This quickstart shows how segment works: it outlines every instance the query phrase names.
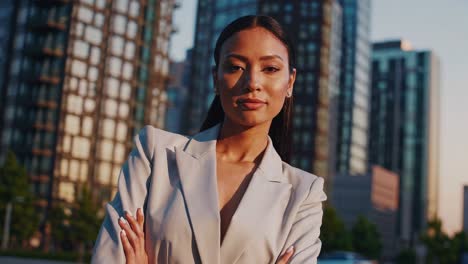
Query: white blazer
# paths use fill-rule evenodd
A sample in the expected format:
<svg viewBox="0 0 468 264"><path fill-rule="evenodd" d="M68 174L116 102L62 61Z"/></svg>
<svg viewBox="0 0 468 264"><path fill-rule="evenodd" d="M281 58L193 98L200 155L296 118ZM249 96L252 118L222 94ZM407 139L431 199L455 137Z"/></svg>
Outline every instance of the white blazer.
<svg viewBox="0 0 468 264"><path fill-rule="evenodd" d="M256 263L273 263L293 244L295 248L295 252L289 263L316 263L321 247L319 236L322 219L322 202L327 199L323 189L323 179L289 165L281 160L270 139L263 157L231 221L223 242L220 247L220 217L218 205L216 166L216 142L220 124L190 138L147 126L135 137L135 145L121 171L118 182L118 191L114 199L106 207L107 214L97 238L91 263L125 263L125 257L119 234L121 229L118 224L118 220L126 210L133 213L141 206L145 214L145 246L151 263L180 263L184 264L199 263L207 264Z"/></svg>

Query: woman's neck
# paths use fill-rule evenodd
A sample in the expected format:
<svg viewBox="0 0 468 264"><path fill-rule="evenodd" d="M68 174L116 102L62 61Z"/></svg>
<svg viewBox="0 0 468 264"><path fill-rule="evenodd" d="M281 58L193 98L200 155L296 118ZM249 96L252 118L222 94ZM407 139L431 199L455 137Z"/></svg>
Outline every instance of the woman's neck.
<svg viewBox="0 0 468 264"><path fill-rule="evenodd" d="M268 143L268 133L270 125L268 122L252 127L244 127L234 123L229 120L224 120L218 138L216 149L218 158L230 162L255 162L260 156L265 149Z"/></svg>

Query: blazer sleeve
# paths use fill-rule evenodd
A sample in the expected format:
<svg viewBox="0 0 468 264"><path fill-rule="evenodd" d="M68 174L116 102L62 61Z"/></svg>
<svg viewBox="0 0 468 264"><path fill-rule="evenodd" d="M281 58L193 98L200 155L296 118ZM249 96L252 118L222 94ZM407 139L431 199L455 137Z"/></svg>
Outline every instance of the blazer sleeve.
<svg viewBox="0 0 468 264"><path fill-rule="evenodd" d="M154 130L149 126L145 126L134 139L134 146L130 153L128 158L122 167L118 180L118 189L116 195L112 201L106 205L106 215L103 223L101 227L93 250L92 263L125 263L125 257L119 233L121 229L118 223L119 216L123 216L125 210L135 214L137 208L143 208L145 204L151 171L151 165L154 153Z"/></svg>
<svg viewBox="0 0 468 264"><path fill-rule="evenodd" d="M323 190L324 181L323 178L317 177L312 183L306 199L302 202L296 215L285 245L285 249L289 248L292 244L295 250L294 254L290 259L288 263L293 264L317 263L317 258L320 253L321 247L321 242L319 238L322 221L323 212L322 209L322 203L327 198Z"/></svg>

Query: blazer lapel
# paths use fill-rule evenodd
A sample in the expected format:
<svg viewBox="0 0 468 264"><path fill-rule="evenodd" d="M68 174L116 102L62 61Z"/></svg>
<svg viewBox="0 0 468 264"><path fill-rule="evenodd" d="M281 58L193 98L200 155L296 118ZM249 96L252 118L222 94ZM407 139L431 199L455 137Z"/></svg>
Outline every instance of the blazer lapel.
<svg viewBox="0 0 468 264"><path fill-rule="evenodd" d="M269 143L259 166L254 174L244 195L235 213L232 218L221 247L221 263L235 263L242 254L252 237L259 236L263 236L262 232L266 232L262 227L264 220L268 218L272 208L278 203L278 197L284 197L283 195L291 190L291 185L285 181L282 170L282 161L273 146L271 139L269 139Z"/></svg>
<svg viewBox="0 0 468 264"><path fill-rule="evenodd" d="M184 198L195 238L198 251L203 264L216 263L220 263L220 254L219 250L220 240L220 219L218 205L216 174L216 140L219 129L219 125L198 134L184 147L176 147L176 159Z"/></svg>

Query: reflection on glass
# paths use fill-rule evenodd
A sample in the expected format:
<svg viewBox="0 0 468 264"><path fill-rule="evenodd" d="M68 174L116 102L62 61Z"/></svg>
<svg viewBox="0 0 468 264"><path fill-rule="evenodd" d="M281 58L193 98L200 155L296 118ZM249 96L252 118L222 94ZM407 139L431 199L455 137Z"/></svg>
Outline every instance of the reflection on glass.
<svg viewBox="0 0 468 264"><path fill-rule="evenodd" d="M85 110L85 111L89 112L93 112L95 108L95 101L92 99L86 99L85 102L84 106Z"/></svg>
<svg viewBox="0 0 468 264"><path fill-rule="evenodd" d="M84 116L82 122L83 120L82 131L83 135L87 136L91 136L93 127L93 119L91 117L87 116Z"/></svg>
<svg viewBox="0 0 468 264"><path fill-rule="evenodd" d="M122 35L125 34L125 27L127 23L127 18L121 15L117 15L114 17L113 24L113 30L114 32Z"/></svg>
<svg viewBox="0 0 468 264"><path fill-rule="evenodd" d="M109 163L105 162L100 162L98 172L98 179L101 184L107 184L110 182L111 172L111 166Z"/></svg>
<svg viewBox="0 0 468 264"><path fill-rule="evenodd" d="M120 92L120 97L122 100L126 100L130 99L131 93L131 87L129 83L127 82L122 82Z"/></svg>
<svg viewBox="0 0 468 264"><path fill-rule="evenodd" d="M125 158L125 149L124 144L118 143L116 143L114 147L114 161L118 162L119 163L123 162Z"/></svg>
<svg viewBox="0 0 468 264"><path fill-rule="evenodd" d="M125 141L127 136L127 125L123 122L118 122L117 127L116 134L116 138L120 141Z"/></svg>
<svg viewBox="0 0 468 264"><path fill-rule="evenodd" d="M101 53L99 48L98 47L94 47L91 49L91 53L90 60L91 64L96 65L98 65L99 64L101 59L100 56Z"/></svg>
<svg viewBox="0 0 468 264"><path fill-rule="evenodd" d="M125 79L131 79L133 76L133 65L128 62L126 62L125 64L124 62L123 70L122 74Z"/></svg>
<svg viewBox="0 0 468 264"><path fill-rule="evenodd" d="M119 85L119 81L116 79L111 77L109 78L108 79L107 77L105 90L107 95L113 98L117 98L118 97Z"/></svg>
<svg viewBox="0 0 468 264"><path fill-rule="evenodd" d="M61 182L59 185L59 195L58 193L59 198L63 199L68 202L72 202L74 199L74 192L75 192L73 184L68 182Z"/></svg>
<svg viewBox="0 0 468 264"><path fill-rule="evenodd" d="M81 164L80 175L80 180L83 182L87 181L88 173L88 164L86 162L82 162Z"/></svg>
<svg viewBox="0 0 468 264"><path fill-rule="evenodd" d="M121 70L122 63L120 59L116 57L111 57L109 60L109 71L112 75L117 76L121 75L120 74L120 70Z"/></svg>
<svg viewBox="0 0 468 264"><path fill-rule="evenodd" d="M96 45L97 45L101 44L102 38L102 32L98 29L88 25L85 30L85 40L86 40Z"/></svg>
<svg viewBox="0 0 468 264"><path fill-rule="evenodd" d="M122 38L123 37L117 36L113 36L112 39L111 43L111 47L112 53L118 56L121 56L124 46L124 42Z"/></svg>
<svg viewBox="0 0 468 264"><path fill-rule="evenodd" d="M70 180L75 181L78 179L79 175L79 161L75 160L71 160L70 163L70 171L69 176Z"/></svg>
<svg viewBox="0 0 468 264"><path fill-rule="evenodd" d="M127 42L125 46L125 54L124 54L126 59L132 59L134 58L135 50L135 44L131 42Z"/></svg>
<svg viewBox="0 0 468 264"><path fill-rule="evenodd" d="M87 58L88 54L89 44L83 41L79 40L78 40L74 42L74 46L73 51L74 55L80 58L85 59Z"/></svg>
<svg viewBox="0 0 468 264"><path fill-rule="evenodd" d="M119 117L125 118L128 117L129 113L129 107L127 103L121 103L119 109Z"/></svg>
<svg viewBox="0 0 468 264"><path fill-rule="evenodd" d="M99 157L103 160L107 161L111 161L112 159L112 148L113 146L112 141L111 141L107 139L102 139L102 140L99 145Z"/></svg>
<svg viewBox="0 0 468 264"><path fill-rule="evenodd" d="M110 99L106 99L105 102L104 107L105 105L105 114L110 117L115 117L117 113L117 102L114 100Z"/></svg>
<svg viewBox="0 0 468 264"><path fill-rule="evenodd" d="M79 129L79 123L80 119L76 116L67 114L65 118L65 132L69 134L75 135L78 133Z"/></svg>
<svg viewBox="0 0 468 264"><path fill-rule="evenodd" d="M63 158L60 162L60 173L62 176L66 176L68 172L68 160L64 159Z"/></svg>
<svg viewBox="0 0 468 264"><path fill-rule="evenodd" d="M104 119L102 125L102 135L107 138L112 138L114 137L115 127L115 121L111 119Z"/></svg>
<svg viewBox="0 0 468 264"><path fill-rule="evenodd" d="M79 6L78 9L78 18L82 21L86 22L87 23L91 23L92 21L93 16L93 12L89 9L83 6Z"/></svg>
<svg viewBox="0 0 468 264"><path fill-rule="evenodd" d="M90 147L90 143L89 139L82 137L74 137L73 141L72 154L75 157L85 159L89 158Z"/></svg>
<svg viewBox="0 0 468 264"><path fill-rule="evenodd" d="M84 63L78 60L73 60L71 66L71 71L73 75L80 77L85 77L86 73L87 65Z"/></svg>

